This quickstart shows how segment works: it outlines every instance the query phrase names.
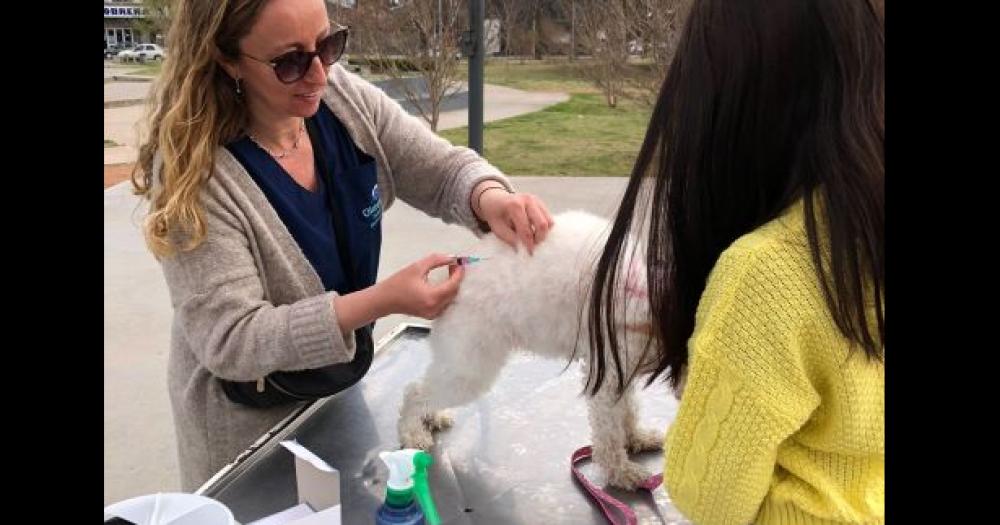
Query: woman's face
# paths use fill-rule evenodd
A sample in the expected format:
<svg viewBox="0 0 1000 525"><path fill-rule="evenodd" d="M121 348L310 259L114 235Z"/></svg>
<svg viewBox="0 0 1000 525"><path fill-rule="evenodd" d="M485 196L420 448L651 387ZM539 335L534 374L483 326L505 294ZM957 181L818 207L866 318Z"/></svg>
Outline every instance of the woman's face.
<svg viewBox="0 0 1000 525"><path fill-rule="evenodd" d="M330 34L331 30L324 0L271 0L263 8L255 24L239 45L242 54L236 62L224 65L232 77L242 79L242 88L250 111L256 119L277 119L289 117L309 117L318 110L321 95L324 91L329 66L324 66L317 57L313 57L304 76L300 79L290 83L281 82L269 62L291 51L316 51L318 43Z"/></svg>

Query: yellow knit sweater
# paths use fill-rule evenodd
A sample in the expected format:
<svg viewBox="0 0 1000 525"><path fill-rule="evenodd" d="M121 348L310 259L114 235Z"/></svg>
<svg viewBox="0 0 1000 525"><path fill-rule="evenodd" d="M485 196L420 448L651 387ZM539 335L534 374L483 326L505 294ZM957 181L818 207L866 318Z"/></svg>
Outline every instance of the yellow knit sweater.
<svg viewBox="0 0 1000 525"><path fill-rule="evenodd" d="M860 347L848 356L849 343L837 329L829 313L809 254L801 200L778 218L739 239L721 255L708 280L696 314L696 326L689 342L690 368L680 407L665 441L665 484L677 508L698 525L884 524L884 365L868 360Z"/></svg>

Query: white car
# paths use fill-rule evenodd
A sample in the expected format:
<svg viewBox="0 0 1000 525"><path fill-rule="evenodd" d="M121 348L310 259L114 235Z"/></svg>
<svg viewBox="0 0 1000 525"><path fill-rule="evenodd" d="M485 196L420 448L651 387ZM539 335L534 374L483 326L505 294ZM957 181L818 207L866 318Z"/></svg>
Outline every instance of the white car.
<svg viewBox="0 0 1000 525"><path fill-rule="evenodd" d="M128 62L137 60L136 46L128 46L123 49L117 53L115 57L118 61L123 62Z"/></svg>
<svg viewBox="0 0 1000 525"><path fill-rule="evenodd" d="M165 52L162 47L156 44L140 44L132 48L118 53L117 58L122 62L136 61L143 62L150 60L162 60L165 56Z"/></svg>

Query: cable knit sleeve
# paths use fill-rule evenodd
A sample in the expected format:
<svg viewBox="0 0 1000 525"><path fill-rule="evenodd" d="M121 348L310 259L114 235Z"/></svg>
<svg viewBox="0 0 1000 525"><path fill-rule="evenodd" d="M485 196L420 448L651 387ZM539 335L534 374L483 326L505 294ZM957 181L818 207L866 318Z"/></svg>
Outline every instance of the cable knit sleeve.
<svg viewBox="0 0 1000 525"><path fill-rule="evenodd" d="M753 522L774 477L779 446L807 421L821 400L810 380L810 370L802 356L799 341L804 326L795 310L801 294L796 281L784 278L790 275L809 275L796 268L784 268L782 258L773 256L772 250L737 243L723 253L710 276L698 308L695 330L689 342L690 366L682 403L667 436L665 456L665 483L677 508L698 525L746 525Z"/></svg>

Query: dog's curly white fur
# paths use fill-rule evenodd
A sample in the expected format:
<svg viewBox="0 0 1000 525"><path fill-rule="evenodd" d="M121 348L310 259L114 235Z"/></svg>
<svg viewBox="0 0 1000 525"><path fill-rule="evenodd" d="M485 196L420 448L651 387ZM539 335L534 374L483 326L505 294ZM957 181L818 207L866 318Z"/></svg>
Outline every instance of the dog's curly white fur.
<svg viewBox="0 0 1000 525"><path fill-rule="evenodd" d="M550 358L569 359L573 354L586 361L589 357L588 333L585 322L589 288L597 261L611 228L607 220L587 213L575 211L558 214L546 240L537 246L532 257L522 250L516 251L492 235L483 236L471 253L489 259L468 268L459 292L451 306L433 324L429 341L433 359L423 379L406 387L398 429L403 447L429 449L433 444L433 432L451 424L441 410L467 404L490 389L511 352L519 349ZM604 383L595 396L587 398L595 462L605 470L610 484L631 490L650 475L645 468L629 459L627 453L661 449L663 433L638 428L633 386L629 384L621 398L617 394L617 376L609 361ZM625 322L648 322L645 268L635 243L630 241L624 258L623 295L627 317L622 319L620 332L625 334L625 373L635 370L649 334L624 330Z"/></svg>

